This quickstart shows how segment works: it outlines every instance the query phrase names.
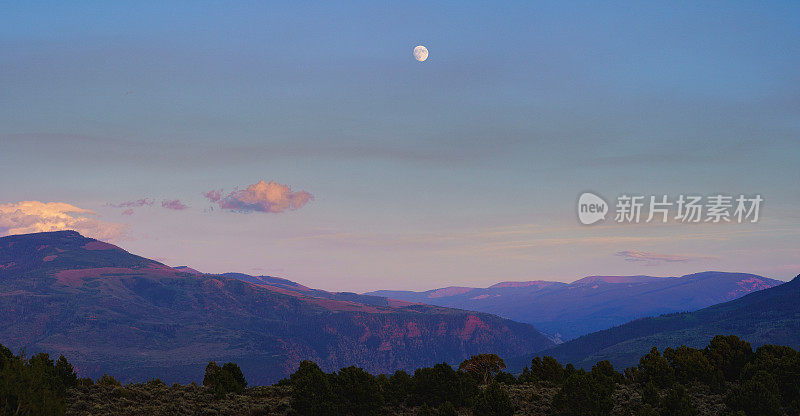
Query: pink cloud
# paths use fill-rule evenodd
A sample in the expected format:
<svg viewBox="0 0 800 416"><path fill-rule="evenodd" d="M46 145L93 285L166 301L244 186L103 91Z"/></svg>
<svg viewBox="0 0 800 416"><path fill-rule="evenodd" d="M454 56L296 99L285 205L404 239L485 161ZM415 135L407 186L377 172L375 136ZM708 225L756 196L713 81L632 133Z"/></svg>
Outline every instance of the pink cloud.
<svg viewBox="0 0 800 416"><path fill-rule="evenodd" d="M188 208L188 206L184 204L179 200L175 199L177 200L163 200L162 203L162 207L167 209L174 210L184 210Z"/></svg>
<svg viewBox="0 0 800 416"><path fill-rule="evenodd" d="M134 211L132 208L129 208L125 210L120 214L125 215L129 215L127 216L133 215Z"/></svg>
<svg viewBox="0 0 800 416"><path fill-rule="evenodd" d="M299 209L313 199L313 195L305 191L292 191L289 186L270 181L270 183L262 180L242 190L236 189L223 197L222 190L213 190L203 194L212 202L217 203L220 208L240 212L253 212L251 211L278 213L286 211Z"/></svg>
<svg viewBox="0 0 800 416"><path fill-rule="evenodd" d="M104 240L115 240L128 238L128 225L100 220L95 212L65 203L57 202L44 203L39 201L24 201L19 203L0 204L0 235L18 234L64 230L74 230L86 236Z"/></svg>
<svg viewBox="0 0 800 416"><path fill-rule="evenodd" d="M222 195L222 189L218 189L220 190L212 190L204 193L202 194L212 202L217 202L221 199Z"/></svg>

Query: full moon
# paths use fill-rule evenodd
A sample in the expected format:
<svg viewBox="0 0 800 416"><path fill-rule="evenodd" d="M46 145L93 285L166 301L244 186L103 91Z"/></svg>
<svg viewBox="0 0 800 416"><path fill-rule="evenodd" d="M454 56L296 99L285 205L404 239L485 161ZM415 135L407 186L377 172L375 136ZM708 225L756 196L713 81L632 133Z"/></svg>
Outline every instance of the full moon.
<svg viewBox="0 0 800 416"><path fill-rule="evenodd" d="M428 52L427 47L419 45L421 46L416 46L413 51L414 56L417 61L421 62L425 61L428 57L429 53Z"/></svg>

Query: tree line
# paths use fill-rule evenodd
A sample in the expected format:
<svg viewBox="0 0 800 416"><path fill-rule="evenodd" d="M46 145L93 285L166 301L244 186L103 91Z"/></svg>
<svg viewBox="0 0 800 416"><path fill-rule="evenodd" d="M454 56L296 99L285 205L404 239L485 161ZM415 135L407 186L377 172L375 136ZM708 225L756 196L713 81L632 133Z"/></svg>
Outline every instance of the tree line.
<svg viewBox="0 0 800 416"><path fill-rule="evenodd" d="M609 415L615 404L614 394L621 385L638 392L641 398L629 413L638 416L696 416L698 408L688 391L699 386L723 396L730 416L775 416L800 413L800 354L789 346L765 345L753 350L750 344L734 336L717 335L703 350L684 346L659 351L656 347L640 358L638 365L618 371L607 361L600 361L589 370L579 369L570 364L564 365L549 356L535 357L519 375L507 373L502 359L494 354L480 354L465 360L456 369L445 363L417 369L411 374L401 370L389 375L373 375L360 368L350 366L327 374L313 361L302 361L295 372L276 384L289 387L292 415L344 415L363 416L382 415L387 407L412 407L421 416L450 416L466 409L479 416L511 416L516 410L507 390L515 386L539 386L557 391L548 404L555 415ZM62 355L55 361L43 353L27 358L24 353L15 356L8 348L0 346L0 413L7 415L64 414L69 389L79 385L121 386L112 376L104 375L97 380L78 378L71 364ZM236 363L217 364L211 361L206 367L203 385L218 399L231 398L246 391L247 381ZM164 385L155 378L146 385ZM528 400L543 400L531 396Z"/></svg>

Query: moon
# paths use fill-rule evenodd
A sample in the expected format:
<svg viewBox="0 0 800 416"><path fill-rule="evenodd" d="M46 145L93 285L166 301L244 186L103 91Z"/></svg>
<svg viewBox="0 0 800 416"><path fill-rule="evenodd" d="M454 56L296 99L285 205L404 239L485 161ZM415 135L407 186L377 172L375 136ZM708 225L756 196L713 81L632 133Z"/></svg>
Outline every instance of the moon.
<svg viewBox="0 0 800 416"><path fill-rule="evenodd" d="M428 57L429 53L426 47L421 45L414 47L413 53L414 57L417 61L421 62L425 61Z"/></svg>

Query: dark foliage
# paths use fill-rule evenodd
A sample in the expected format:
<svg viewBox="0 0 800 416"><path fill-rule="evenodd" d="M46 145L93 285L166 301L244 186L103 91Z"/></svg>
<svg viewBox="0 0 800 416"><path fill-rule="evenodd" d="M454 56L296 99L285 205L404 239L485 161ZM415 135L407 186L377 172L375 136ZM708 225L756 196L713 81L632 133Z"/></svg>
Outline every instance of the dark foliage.
<svg viewBox="0 0 800 416"><path fill-rule="evenodd" d="M396 405L407 403L412 387L412 380L410 375L406 372L402 370L398 370L388 378L387 392L385 392L385 396L388 403Z"/></svg>
<svg viewBox="0 0 800 416"><path fill-rule="evenodd" d="M662 401L662 416L698 416L698 411L688 394L685 387L680 384L675 384L668 392Z"/></svg>
<svg viewBox="0 0 800 416"><path fill-rule="evenodd" d="M230 393L242 393L247 385L247 383L241 370L236 363L226 363L221 367L213 361L207 365L203 381L203 385L212 389L217 398L221 398Z"/></svg>
<svg viewBox="0 0 800 416"><path fill-rule="evenodd" d="M546 382L555 384L559 384L563 382L565 378L565 369L555 358L548 356L543 357L536 357L532 359L530 368L526 367L520 376L519 381L522 382Z"/></svg>
<svg viewBox="0 0 800 416"><path fill-rule="evenodd" d="M671 385L674 379L674 370L671 368L667 359L662 356L656 347L653 347L650 352L640 359L638 367L637 380L641 383L647 383L651 382L661 389Z"/></svg>
<svg viewBox="0 0 800 416"><path fill-rule="evenodd" d="M479 354L473 356L468 359L463 361L459 366L459 371L463 371L472 376L482 384L488 384L493 378L497 374L507 367L504 362L500 357L495 354Z"/></svg>
<svg viewBox="0 0 800 416"><path fill-rule="evenodd" d="M567 378L559 391L554 398L552 404L555 414L567 416L579 415L594 416L601 416L609 414L614 404L612 396L615 386L607 380L595 374L578 371Z"/></svg>
<svg viewBox="0 0 800 416"><path fill-rule="evenodd" d="M800 413L800 354L790 347L773 345L765 345L758 348L752 361L748 362L743 368L740 378L746 382L752 380L758 373L767 373L773 378L777 385L780 399L783 405L793 410L794 413Z"/></svg>
<svg viewBox="0 0 800 416"><path fill-rule="evenodd" d="M501 371L501 372L496 375L494 379L497 382L503 384L514 384L518 381L517 379L513 374Z"/></svg>
<svg viewBox="0 0 800 416"><path fill-rule="evenodd" d="M642 393L642 399L643 403L652 407L659 407L661 399L660 401L659 391L653 382L649 382L643 386Z"/></svg>
<svg viewBox="0 0 800 416"><path fill-rule="evenodd" d="M747 362L751 360L754 355L750 343L744 341L733 335L724 336L722 335L717 335L711 341L704 351L709 361L714 368L721 371L726 380L731 381L736 380Z"/></svg>
<svg viewBox="0 0 800 416"><path fill-rule="evenodd" d="M300 415L343 415L364 416L379 415L384 405L384 399L378 378L359 368L353 367L344 368L337 373L326 374L314 363L310 361L303 361L297 371L290 376L290 383L293 388L292 393L292 406L295 412ZM403 377L400 373L394 381L399 383ZM391 384L391 379L387 385Z"/></svg>
<svg viewBox="0 0 800 416"><path fill-rule="evenodd" d="M714 378L715 371L705 354L700 350L684 346L682 346L676 349L668 348L664 350L664 357L674 372L675 380L680 383L686 384L693 382L710 383Z"/></svg>
<svg viewBox="0 0 800 416"><path fill-rule="evenodd" d="M468 406L473 398L477 395L478 391L477 383L474 378L462 372L458 372L445 363L439 363L430 368L417 369L412 377L411 404L425 404L436 407L447 401L458 407Z"/></svg>
<svg viewBox="0 0 800 416"><path fill-rule="evenodd" d="M783 414L781 409L778 386L773 377L764 371L760 371L748 380L733 388L726 397L726 403L733 410L743 411L748 416L778 416Z"/></svg>
<svg viewBox="0 0 800 416"><path fill-rule="evenodd" d="M347 367L340 370L333 378L333 392L335 399L343 409L345 414L356 416L366 416L379 415L384 404L384 400L377 382L376 377L357 367Z"/></svg>
<svg viewBox="0 0 800 416"><path fill-rule="evenodd" d="M67 389L77 385L77 377L71 366L62 355L55 364L46 353L40 353L28 359L22 354L16 356L7 348L0 345L0 412L5 415L59 415L65 413L65 400Z"/></svg>
<svg viewBox="0 0 800 416"><path fill-rule="evenodd" d="M514 413L514 407L507 392L503 390L499 383L493 382L487 386L485 390L480 393L476 399L473 409L475 414L479 416L512 416Z"/></svg>
<svg viewBox="0 0 800 416"><path fill-rule="evenodd" d="M618 383L622 383L624 379L624 376L616 371L615 370L610 362L606 360L598 362L592 369L590 373L599 381L605 383L612 384Z"/></svg>

